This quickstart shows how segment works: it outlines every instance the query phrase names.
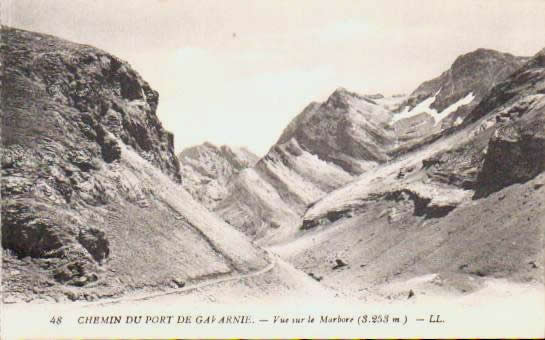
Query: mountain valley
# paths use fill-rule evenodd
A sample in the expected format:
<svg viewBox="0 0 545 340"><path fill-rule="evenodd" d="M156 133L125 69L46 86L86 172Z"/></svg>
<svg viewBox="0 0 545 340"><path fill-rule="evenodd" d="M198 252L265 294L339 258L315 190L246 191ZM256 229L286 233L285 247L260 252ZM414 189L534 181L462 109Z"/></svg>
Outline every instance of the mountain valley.
<svg viewBox="0 0 545 340"><path fill-rule="evenodd" d="M59 302L70 300L154 299L168 304L172 293L180 302L224 302L311 299L317 296L326 300L403 301L433 295L459 298L479 292L492 282L512 287L530 286L541 292L544 283L545 191L545 49L530 57L519 57L482 48L458 57L446 72L422 84L408 96L361 95L339 87L323 103L312 102L288 124L274 145L260 158L248 149L206 143L188 148L175 155L173 134L164 129L156 113L160 95L127 63L96 48L13 28L2 28L2 198L3 298L6 303L38 301Z"/></svg>

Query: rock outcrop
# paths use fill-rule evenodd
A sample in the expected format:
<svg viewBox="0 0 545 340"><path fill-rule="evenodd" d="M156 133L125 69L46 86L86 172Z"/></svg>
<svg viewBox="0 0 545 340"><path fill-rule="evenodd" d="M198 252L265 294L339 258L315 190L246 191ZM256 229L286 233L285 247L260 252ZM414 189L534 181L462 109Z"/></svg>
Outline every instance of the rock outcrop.
<svg viewBox="0 0 545 340"><path fill-rule="evenodd" d="M56 129L45 132L48 137L55 138L61 128L78 130L86 137L78 154L64 155L70 163L83 170L93 168L92 159L97 154L107 163L119 158L119 149L116 145L114 137L133 147L139 154L179 181L179 166L174 154L173 135L162 128L161 124L155 113L159 96L128 64L113 56L88 46L72 44L46 36L6 28L3 32L3 53L6 57L4 64L5 71L4 90L5 107L12 110L5 110L4 123L9 128L4 131L4 146L10 146L12 141L31 133L32 129L42 130L51 125ZM41 124L36 121L32 109L40 111ZM75 121L68 126L62 126L63 119ZM60 111L65 107L70 107L69 113ZM68 142L77 142L68 138Z"/></svg>
<svg viewBox="0 0 545 340"><path fill-rule="evenodd" d="M545 111L539 122L532 122L532 125L521 126L520 124L498 128L489 142L487 151L482 168L477 178L476 187L475 198L481 198L510 185L517 183L524 183L532 179L545 170Z"/></svg>
<svg viewBox="0 0 545 340"><path fill-rule="evenodd" d="M164 129L156 115L158 95L126 62L93 47L72 43L47 35L3 27L1 51L3 58L3 72L1 100L2 124L2 199L3 296L12 299L28 300L39 296L57 299L91 299L119 294L131 289L169 286L174 278L189 282L202 278L246 271L266 264L262 253L256 249L240 234L195 202L180 186L179 162L174 154L173 135Z"/></svg>
<svg viewBox="0 0 545 340"><path fill-rule="evenodd" d="M483 131L488 131L489 138L486 151L483 155L481 168L477 178L475 198L481 198L512 184L528 182L544 170L545 155L543 149L545 122L545 50L542 50L504 81L493 88L490 92L465 120L463 125L478 124L473 133L475 141Z"/></svg>

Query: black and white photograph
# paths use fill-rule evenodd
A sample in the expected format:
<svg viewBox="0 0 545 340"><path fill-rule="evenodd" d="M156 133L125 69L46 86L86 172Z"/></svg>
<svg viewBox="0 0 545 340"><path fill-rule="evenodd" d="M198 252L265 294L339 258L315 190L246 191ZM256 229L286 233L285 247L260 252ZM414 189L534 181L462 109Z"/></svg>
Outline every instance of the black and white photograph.
<svg viewBox="0 0 545 340"><path fill-rule="evenodd" d="M544 337L545 328L545 1L539 0L358 0L231 0L0 0L1 224L2 245L0 334L2 339L219 338L367 338Z"/></svg>

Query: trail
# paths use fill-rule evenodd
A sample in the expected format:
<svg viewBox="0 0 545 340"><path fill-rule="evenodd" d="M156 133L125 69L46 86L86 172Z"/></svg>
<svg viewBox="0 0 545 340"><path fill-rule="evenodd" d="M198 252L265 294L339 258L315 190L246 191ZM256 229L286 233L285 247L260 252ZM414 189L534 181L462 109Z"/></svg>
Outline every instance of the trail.
<svg viewBox="0 0 545 340"><path fill-rule="evenodd" d="M194 290L230 281L242 280L261 275L270 271L277 266L277 261L276 257L271 255L271 253L267 251L270 262L267 266L256 271L249 273L214 279L208 280L188 286L177 288L164 292L153 293L131 297L121 297L106 301L101 301L86 303L84 307L104 306L129 302L134 301L143 301L170 295L175 295Z"/></svg>

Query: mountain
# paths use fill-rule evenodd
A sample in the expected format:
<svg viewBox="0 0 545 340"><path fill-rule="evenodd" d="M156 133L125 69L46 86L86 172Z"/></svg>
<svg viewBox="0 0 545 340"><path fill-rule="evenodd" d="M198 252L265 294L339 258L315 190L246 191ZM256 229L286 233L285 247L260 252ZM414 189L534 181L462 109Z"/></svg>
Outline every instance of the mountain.
<svg viewBox="0 0 545 340"><path fill-rule="evenodd" d="M291 139L295 140L306 150L322 159L339 166L345 171L354 174L359 174L366 170L371 164L384 162L388 160L385 151L394 144L394 134L387 124L390 117L389 111L372 99L350 92L343 88L339 88L322 104L311 104L289 124L278 140L277 145L288 143Z"/></svg>
<svg viewBox="0 0 545 340"><path fill-rule="evenodd" d="M463 120L493 87L508 77L525 63L530 58L514 56L510 54L487 49L478 49L472 52L459 56L453 63L449 69L436 78L424 82L401 104L393 118L393 125L398 135L405 145L419 143L423 138L460 124Z"/></svg>
<svg viewBox="0 0 545 340"><path fill-rule="evenodd" d="M419 87L411 96L360 95L339 87L322 103L311 103L289 124L267 154L259 160L248 151L207 143L184 150L177 158L174 154L174 136L164 129L156 114L159 96L126 62L93 47L71 43L54 37L5 27L2 31L2 171L1 176L3 272L2 283L4 302L94 299L117 296L175 289L178 295L160 296L154 301L164 303L218 301L231 303L304 299L344 296L350 301L383 299L414 299L444 293L459 296L499 283L543 288L545 217L545 49L529 59L481 49L458 58L449 71Z"/></svg>
<svg viewBox="0 0 545 340"><path fill-rule="evenodd" d="M354 177L390 160L388 152L396 146L394 131L388 124L391 118L390 107L392 103L401 100L374 95L374 99L339 88L323 103L311 103L287 126L277 142L255 166L244 170L229 183L228 194L216 208L216 212L228 222L256 239L267 239L267 235L274 235L274 239L278 240L294 233L299 220L310 204L336 188L351 181Z"/></svg>
<svg viewBox="0 0 545 340"><path fill-rule="evenodd" d="M410 290L417 295L440 291L460 295L503 280L513 283L543 287L545 220L544 208L545 192L545 51L541 51L483 95L456 129L360 176L352 182L322 197L305 212L296 235L270 248L299 269L311 268L314 275L321 277L325 285L349 292L360 299L372 292L390 297L406 299Z"/></svg>
<svg viewBox="0 0 545 340"><path fill-rule="evenodd" d="M216 204L226 196L227 192L227 184L231 178L245 168L251 167L257 163L259 157L246 148L232 148L225 145L219 147L207 142L206 143L184 149L178 156L183 177L183 187L198 201L210 209L215 208Z"/></svg>
<svg viewBox="0 0 545 340"><path fill-rule="evenodd" d="M270 262L264 252L254 247L249 240L199 204L182 188L178 161L174 153L173 135L164 129L156 115L159 95L126 62L93 47L72 43L47 35L3 27L1 51L3 58L2 117L2 234L3 264L2 287L5 301L27 301L38 298L49 300L88 299L119 295L135 289L158 290L170 287L178 287L208 279L235 276L265 268Z"/></svg>
<svg viewBox="0 0 545 340"><path fill-rule="evenodd" d="M244 171L229 184L228 195L215 209L227 221L253 237L259 239L275 234L268 242L275 242L297 231L293 226L309 207L328 193L383 164L404 156L410 151L431 143L460 124L494 86L500 83L523 65L529 59L491 50L479 49L457 58L448 70L436 78L422 83L409 97L401 96L385 97L381 94L371 95L360 95L339 87L324 103L311 103L286 127L276 144L270 149L269 153L252 168Z"/></svg>

